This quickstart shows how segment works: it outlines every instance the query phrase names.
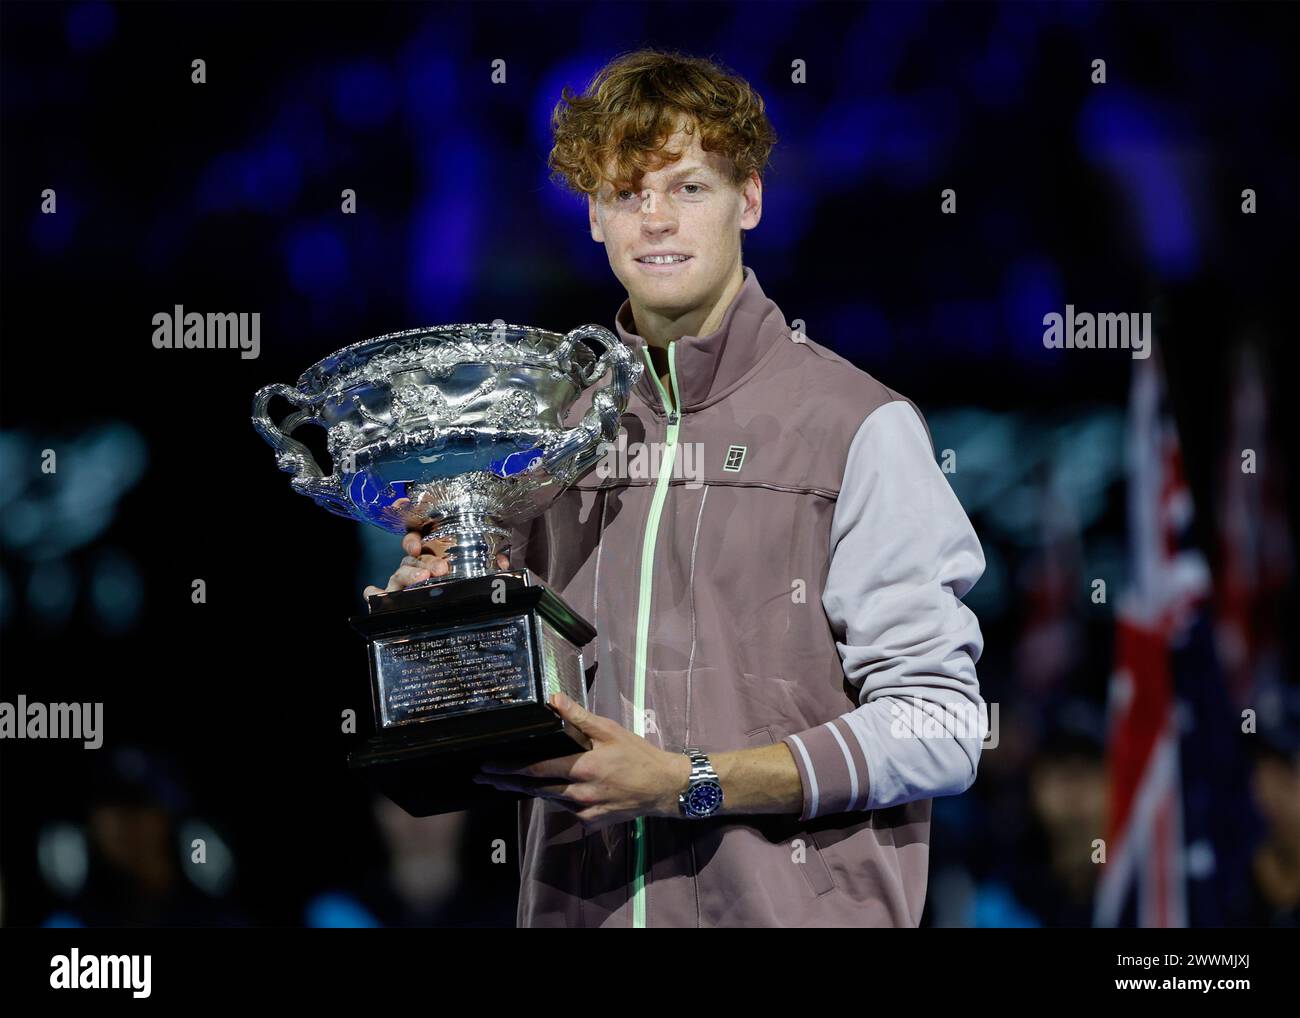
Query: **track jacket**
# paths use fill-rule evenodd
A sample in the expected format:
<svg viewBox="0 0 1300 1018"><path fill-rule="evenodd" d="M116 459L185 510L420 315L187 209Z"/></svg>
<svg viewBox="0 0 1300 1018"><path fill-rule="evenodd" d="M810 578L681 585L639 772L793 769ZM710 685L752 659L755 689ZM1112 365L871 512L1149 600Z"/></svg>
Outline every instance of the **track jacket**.
<svg viewBox="0 0 1300 1018"><path fill-rule="evenodd" d="M586 834L575 816L539 797L519 802L520 889L519 926L917 926L925 903L931 797L963 792L975 779L982 738L971 720L982 707L975 667L983 646L978 620L960 600L984 571L978 538L935 460L928 428L915 405L839 356L791 329L749 269L717 332L672 343L668 401L625 301L616 318L617 334L647 366L631 395L618 445L544 513L512 534L512 566L527 565L595 626L598 634L583 650L590 707L669 752L693 745L713 753L787 743L804 788L801 814L725 815L704 820L649 817ZM599 385L579 397L565 423L580 421Z"/></svg>

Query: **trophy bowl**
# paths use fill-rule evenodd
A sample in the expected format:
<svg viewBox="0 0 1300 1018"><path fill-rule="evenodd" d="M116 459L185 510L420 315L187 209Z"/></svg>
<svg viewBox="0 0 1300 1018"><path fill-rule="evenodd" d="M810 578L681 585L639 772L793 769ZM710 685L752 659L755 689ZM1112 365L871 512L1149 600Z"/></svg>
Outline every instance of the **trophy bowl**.
<svg viewBox="0 0 1300 1018"><path fill-rule="evenodd" d="M461 578L495 572L496 551L509 539L510 529L541 514L568 485L596 463L615 436L631 390L644 369L611 331L590 324L562 334L524 326L493 323L446 325L388 334L343 348L304 371L296 387L268 384L254 397L253 424L276 452L279 468L293 474L292 487L332 511L401 534L417 528L429 538L449 538L450 577ZM288 436L296 427L309 423L325 428L333 472L327 476L304 444ZM562 422L578 395L612 369L612 382L594 395L591 407L580 423L566 430ZM278 426L268 416L269 401L279 395L298 409Z"/></svg>
<svg viewBox="0 0 1300 1018"><path fill-rule="evenodd" d="M268 384L254 396L252 422L297 490L333 512L401 535L416 529L426 542L447 541L448 575L367 598L368 614L349 620L368 642L373 735L347 759L408 812L420 816L463 809L505 794L469 780L484 757L538 760L573 752L589 743L547 703L557 690L584 706L588 703L581 650L596 630L527 569L500 570L496 560L515 528L545 512L566 487L594 465L617 436L621 416L643 368L613 332L588 324L566 334L495 322L438 326L388 334L345 347L304 371L296 386ZM324 429L331 468L328 475L293 431L307 423ZM611 381L594 393L589 410L573 428L563 424L578 397L609 374ZM294 409L277 425L268 411L274 397L282 397Z"/></svg>

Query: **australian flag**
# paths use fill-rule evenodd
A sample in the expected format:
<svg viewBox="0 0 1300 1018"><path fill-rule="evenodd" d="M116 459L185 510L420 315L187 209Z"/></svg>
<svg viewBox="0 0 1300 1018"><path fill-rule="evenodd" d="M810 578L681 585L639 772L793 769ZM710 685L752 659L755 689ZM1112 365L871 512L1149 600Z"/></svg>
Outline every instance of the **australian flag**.
<svg viewBox="0 0 1300 1018"><path fill-rule="evenodd" d="M1211 574L1205 557L1192 543L1193 506L1175 423L1168 404L1160 360L1154 355L1134 362L1126 444L1130 580L1116 607L1115 661L1108 692L1107 719L1109 804L1105 861L1097 888L1093 923L1098 926L1184 927L1225 925L1245 863L1251 821L1248 787L1240 749L1240 723L1231 703L1215 651L1211 607Z"/></svg>

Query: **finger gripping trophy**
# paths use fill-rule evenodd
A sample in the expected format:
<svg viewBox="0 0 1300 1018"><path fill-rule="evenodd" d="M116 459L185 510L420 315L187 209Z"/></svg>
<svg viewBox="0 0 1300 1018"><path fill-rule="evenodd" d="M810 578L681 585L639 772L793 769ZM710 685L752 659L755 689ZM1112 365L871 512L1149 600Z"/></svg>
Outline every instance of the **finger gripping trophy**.
<svg viewBox="0 0 1300 1018"><path fill-rule="evenodd" d="M587 749L587 740L547 704L556 690L588 706L582 651L596 630L527 569L498 570L497 559L514 529L545 512L560 494L598 461L615 437L632 388L644 368L614 333L592 324L561 334L529 327L494 323L445 325L385 335L343 348L309 368L295 386L266 385L254 396L252 420L296 490L332 511L400 534L420 529L426 542L448 542L449 575L367 598L368 614L349 620L367 641L374 732L347 760L413 816L424 816L467 808L505 794L470 780L484 758L539 760ZM333 470L327 475L306 445L290 436L300 425L324 427ZM565 428L563 421L578 397L609 374L577 426ZM278 395L295 409L277 425L269 415L270 401Z"/></svg>

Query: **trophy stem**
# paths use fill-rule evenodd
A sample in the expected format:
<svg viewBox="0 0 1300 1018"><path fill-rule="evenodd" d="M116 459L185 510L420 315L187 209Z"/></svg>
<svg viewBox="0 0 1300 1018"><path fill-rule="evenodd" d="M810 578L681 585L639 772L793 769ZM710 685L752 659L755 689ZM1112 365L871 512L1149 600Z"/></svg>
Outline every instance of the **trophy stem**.
<svg viewBox="0 0 1300 1018"><path fill-rule="evenodd" d="M494 574L500 571L496 559L501 550L510 540L511 532L500 524L495 517L479 514L463 514L449 519L434 529L427 539L450 539L451 543L445 554L451 570L441 579L448 580L473 578Z"/></svg>

